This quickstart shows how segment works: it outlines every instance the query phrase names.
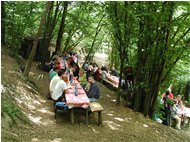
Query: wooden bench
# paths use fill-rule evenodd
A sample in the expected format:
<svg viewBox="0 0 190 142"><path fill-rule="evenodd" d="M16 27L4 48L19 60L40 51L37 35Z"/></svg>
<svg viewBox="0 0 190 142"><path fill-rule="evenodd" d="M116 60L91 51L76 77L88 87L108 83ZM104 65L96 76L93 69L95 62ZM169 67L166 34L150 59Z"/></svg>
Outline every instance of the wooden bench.
<svg viewBox="0 0 190 142"><path fill-rule="evenodd" d="M55 105L55 120L56 118L57 111L64 111L68 110L68 106L64 103L66 102L56 102Z"/></svg>
<svg viewBox="0 0 190 142"><path fill-rule="evenodd" d="M93 112L98 112L98 124L101 125L102 125L102 113L101 112L105 109L99 104L101 103L95 102L91 102L90 105L90 110Z"/></svg>

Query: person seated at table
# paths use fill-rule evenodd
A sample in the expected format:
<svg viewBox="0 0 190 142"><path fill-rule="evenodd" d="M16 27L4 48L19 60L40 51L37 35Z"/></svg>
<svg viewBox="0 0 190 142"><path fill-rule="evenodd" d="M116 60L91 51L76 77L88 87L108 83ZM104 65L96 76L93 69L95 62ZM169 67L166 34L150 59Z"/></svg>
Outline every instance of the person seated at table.
<svg viewBox="0 0 190 142"><path fill-rule="evenodd" d="M184 109L185 110L183 103L181 99L182 98L181 95L177 95L175 106L178 108L177 112L177 116L180 117L181 120L184 121L185 117Z"/></svg>
<svg viewBox="0 0 190 142"><path fill-rule="evenodd" d="M67 51L64 51L63 56L64 61L65 60L69 59L70 56L69 56Z"/></svg>
<svg viewBox="0 0 190 142"><path fill-rule="evenodd" d="M111 74L112 75L118 77L118 73L116 69L114 68L116 67L112 67Z"/></svg>
<svg viewBox="0 0 190 142"><path fill-rule="evenodd" d="M92 63L90 63L87 70L86 74L87 76L87 80L89 76L93 76L94 72L93 73L93 68Z"/></svg>
<svg viewBox="0 0 190 142"><path fill-rule="evenodd" d="M54 90L57 83L61 80L61 76L65 73L65 69L59 69L58 72L58 74L54 76L50 83L49 90L50 88L50 94L52 94Z"/></svg>
<svg viewBox="0 0 190 142"><path fill-rule="evenodd" d="M101 75L102 78L105 79L107 78L106 74L107 76L107 71L106 67L102 67L101 70L102 70Z"/></svg>
<svg viewBox="0 0 190 142"><path fill-rule="evenodd" d="M95 73L95 80L100 81L100 77L102 73L101 69L100 68L99 66Z"/></svg>
<svg viewBox="0 0 190 142"><path fill-rule="evenodd" d="M57 75L57 73L60 68L60 67L61 66L57 65L52 69L54 70L50 70L49 74L50 82L52 80L55 75Z"/></svg>
<svg viewBox="0 0 190 142"><path fill-rule="evenodd" d="M90 101L90 102L94 102L98 100L100 96L100 90L93 77L94 76L90 76L88 77L88 81L90 85L89 91L88 89L86 92L88 97Z"/></svg>
<svg viewBox="0 0 190 142"><path fill-rule="evenodd" d="M84 66L83 67L83 68L86 72L88 69L88 65L89 67L88 62L89 61L85 62Z"/></svg>
<svg viewBox="0 0 190 142"><path fill-rule="evenodd" d="M86 74L84 73L84 69L80 69L79 74L79 82L83 88L84 90L87 83Z"/></svg>
<svg viewBox="0 0 190 142"><path fill-rule="evenodd" d="M58 81L56 85L54 90L53 91L52 96L51 94L52 99L56 102L60 102L65 101L65 94L67 91L68 77L65 73L61 75L61 80Z"/></svg>
<svg viewBox="0 0 190 142"><path fill-rule="evenodd" d="M181 99L182 98L181 95L177 95L176 104L176 105L179 109L183 110L184 106L183 107L183 103Z"/></svg>
<svg viewBox="0 0 190 142"><path fill-rule="evenodd" d="M177 129L181 129L181 122L182 120L177 113L178 109L176 105L173 105L171 113L171 115L172 113L171 118L175 120L176 124L175 122L175 128Z"/></svg>
<svg viewBox="0 0 190 142"><path fill-rule="evenodd" d="M75 78L76 76L78 80L79 78L79 73L80 69L78 64L76 63L75 62L73 66L74 69L73 74Z"/></svg>

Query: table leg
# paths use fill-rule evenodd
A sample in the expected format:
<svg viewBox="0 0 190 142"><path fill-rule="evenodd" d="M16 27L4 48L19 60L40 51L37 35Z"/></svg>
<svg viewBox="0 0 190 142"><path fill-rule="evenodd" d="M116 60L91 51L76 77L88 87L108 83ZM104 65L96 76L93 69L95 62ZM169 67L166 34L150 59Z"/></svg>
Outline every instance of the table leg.
<svg viewBox="0 0 190 142"><path fill-rule="evenodd" d="M71 123L72 124L74 124L74 109L72 107L70 110Z"/></svg>
<svg viewBox="0 0 190 142"><path fill-rule="evenodd" d="M98 124L101 125L102 125L102 114L100 110L98 113Z"/></svg>
<svg viewBox="0 0 190 142"><path fill-rule="evenodd" d="M86 124L88 124L88 116L89 118L88 113L89 109L87 107L86 109Z"/></svg>

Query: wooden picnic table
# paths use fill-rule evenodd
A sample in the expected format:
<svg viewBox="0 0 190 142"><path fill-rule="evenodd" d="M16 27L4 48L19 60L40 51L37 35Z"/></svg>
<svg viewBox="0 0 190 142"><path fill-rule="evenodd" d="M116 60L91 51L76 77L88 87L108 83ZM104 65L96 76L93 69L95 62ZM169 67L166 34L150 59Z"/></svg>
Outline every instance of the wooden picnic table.
<svg viewBox="0 0 190 142"><path fill-rule="evenodd" d="M71 123L74 124L74 108L84 108L86 111L86 122L88 125L88 107L90 106L90 102L88 97L87 96L85 92L78 81L75 78L74 81L72 84L68 84L68 93L65 94L66 102L67 105L71 112L70 114L71 116ZM77 97L74 92L75 85L77 86L78 93Z"/></svg>
<svg viewBox="0 0 190 142"><path fill-rule="evenodd" d="M119 78L115 76L113 76L107 73L106 75L106 79L103 79L105 78L100 77L102 80L116 88L120 87L119 86Z"/></svg>
<svg viewBox="0 0 190 142"><path fill-rule="evenodd" d="M186 118L187 116L188 122L188 126L190 123L190 108L185 107L183 110L183 112L180 108L179 110L178 108L177 115L182 116L183 114Z"/></svg>

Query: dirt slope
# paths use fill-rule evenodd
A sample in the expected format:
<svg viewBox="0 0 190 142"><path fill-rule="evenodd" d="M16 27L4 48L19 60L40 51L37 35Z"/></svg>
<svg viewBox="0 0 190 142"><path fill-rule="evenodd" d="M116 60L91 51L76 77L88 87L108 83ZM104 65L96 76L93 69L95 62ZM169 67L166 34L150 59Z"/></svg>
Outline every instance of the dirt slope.
<svg viewBox="0 0 190 142"><path fill-rule="evenodd" d="M181 141L186 142L190 142L190 131L188 128L186 131L180 130L176 130L157 123L147 118L145 118L139 113L134 112L125 106L125 102L123 100L121 106L116 106L115 102L116 97L115 93L107 88L102 84L98 83L101 89L101 97L100 102L105 109L103 113L103 126L99 127L97 124L97 114L91 115L89 119L89 125L85 125L85 120L83 112L80 115L76 114L76 122L73 126L70 123L69 113L65 112L60 114L58 118L55 121L54 114L54 110L52 101L46 99L47 94L49 85L48 74L37 69L36 65L38 64L34 63L31 71L30 77L34 85L29 84L22 76L21 74L16 71L18 66L14 58L7 55L2 54L2 84L4 87L4 91L10 87L13 87L13 94L18 106L22 109L23 113L28 117L25 118L29 119L30 123L25 123L22 121L18 121L16 125L9 130L10 136L6 133L2 135L2 141L6 142L13 141L21 141L26 142L30 141L35 142L70 142L79 141L83 142L92 141L111 141L115 142L116 141L121 142L125 141L136 142L166 142L179 142ZM45 78L40 81L36 79L40 73L45 73ZM4 127L1 132L5 131ZM12 84L9 86L4 84Z"/></svg>

